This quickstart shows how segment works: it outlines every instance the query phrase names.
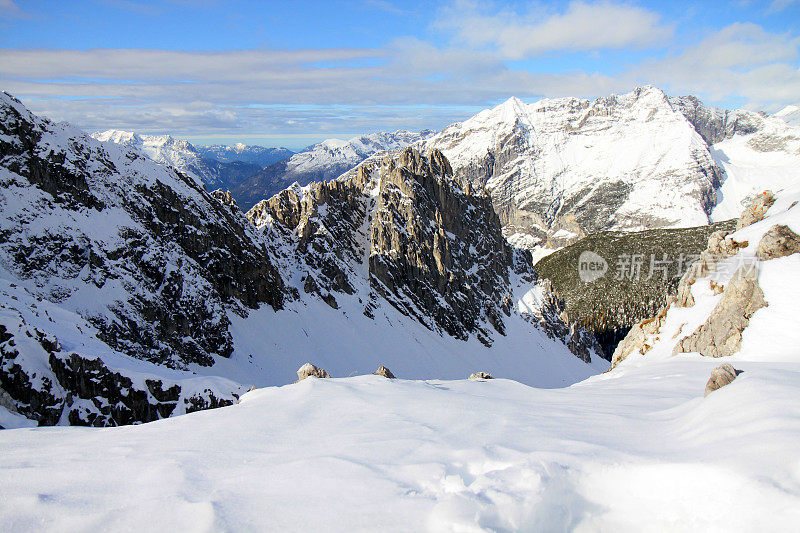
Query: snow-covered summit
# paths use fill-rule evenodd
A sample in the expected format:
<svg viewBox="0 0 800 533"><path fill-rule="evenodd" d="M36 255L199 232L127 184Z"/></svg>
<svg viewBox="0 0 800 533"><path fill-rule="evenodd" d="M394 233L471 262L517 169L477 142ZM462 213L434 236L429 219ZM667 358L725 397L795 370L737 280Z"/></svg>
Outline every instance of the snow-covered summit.
<svg viewBox="0 0 800 533"><path fill-rule="evenodd" d="M130 131L112 129L93 133L92 137L102 142L108 142L118 144L138 152L161 164L169 165L193 177L200 183L209 183L212 187L214 183L213 176L214 172L204 160L201 155L193 145L185 140L176 139L169 135L150 135L140 134Z"/></svg>
<svg viewBox="0 0 800 533"><path fill-rule="evenodd" d="M800 180L800 155L791 147L798 132L779 119L748 111L728 111L706 106L694 97L671 98L654 86L643 86L628 93L589 100L569 97L544 99L528 104L514 97L463 122L453 124L420 145L443 150L458 176L490 190L506 233L513 241L529 246L559 246L593 232L604 230L637 230L659 227L684 227L702 225L723 215L712 215L723 198L719 188L730 178L726 199L738 213L743 203L759 189L739 180L740 173L728 163L742 154L728 147L726 160L712 146L732 139L741 140L748 149L771 154L783 161L781 175ZM762 175L770 175L773 165L768 165Z"/></svg>
<svg viewBox="0 0 800 533"><path fill-rule="evenodd" d="M780 118L790 125L796 127L800 128L800 106L794 105L788 105L773 115Z"/></svg>

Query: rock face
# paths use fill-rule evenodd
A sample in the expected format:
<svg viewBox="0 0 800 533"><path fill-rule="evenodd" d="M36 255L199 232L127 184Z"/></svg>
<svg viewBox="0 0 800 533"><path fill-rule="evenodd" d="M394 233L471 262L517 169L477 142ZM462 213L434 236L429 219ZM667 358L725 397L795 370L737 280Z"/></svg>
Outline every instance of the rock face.
<svg viewBox="0 0 800 533"><path fill-rule="evenodd" d="M21 293L17 293L19 306L27 304L27 309L5 308L0 320L0 380L14 411L42 425L65 424L87 426L112 426L157 420L174 415L233 404L246 389L232 382L177 374L159 376L157 369L146 365L132 366L123 356L106 353L102 359L92 352L103 351L104 347L98 341L80 351L65 348L56 336L43 330L52 316L68 320L54 305L26 300ZM92 326L76 319L73 333L92 334ZM62 326L61 331L73 341L68 328Z"/></svg>
<svg viewBox="0 0 800 533"><path fill-rule="evenodd" d="M741 371L734 368L731 364L725 363L712 370L711 375L705 387L704 397L709 395L712 392L731 383Z"/></svg>
<svg viewBox="0 0 800 533"><path fill-rule="evenodd" d="M335 292L351 294L360 270L366 266L372 293L368 302L364 302L364 313L369 317L377 300L384 300L429 328L463 340L474 334L485 345L490 345L494 334L506 334L503 318L511 313L510 275L525 275L530 282L535 280L528 254L514 251L503 238L499 221L488 195L454 179L448 160L437 150L425 155L410 147L385 156L379 161L368 161L338 180L287 189L269 200L259 203L247 215L256 225L278 231L290 230L297 240L295 252L309 268L305 276L305 292L318 295L330 305L336 307ZM561 322L561 333L568 336L570 324ZM575 330L575 340L582 332Z"/></svg>
<svg viewBox="0 0 800 533"><path fill-rule="evenodd" d="M770 191L765 191L753 199L745 209L737 222L736 230L737 230L750 225L763 219L767 211L775 202L774 194Z"/></svg>
<svg viewBox="0 0 800 533"><path fill-rule="evenodd" d="M768 260L787 256L796 253L800 253L800 235L794 232L787 225L775 225L764 235L759 243L756 254L759 260Z"/></svg>
<svg viewBox="0 0 800 533"><path fill-rule="evenodd" d="M471 374L468 379L473 380L482 380L493 379L492 375L486 372L481 371Z"/></svg>
<svg viewBox="0 0 800 533"><path fill-rule="evenodd" d="M195 396L197 405L220 405L219 397L234 402L239 385L225 381L218 390L208 389L202 398L179 386L164 397L171 406L154 407L158 394L113 366L127 356L156 365L150 371L165 367L183 370L190 365L208 366L233 352L227 311L247 314L247 309L264 303L280 310L286 297L283 283L264 246L258 243L248 220L207 193L195 179L112 144L104 144L65 124L56 124L31 114L20 102L4 93L0 94L0 200L0 259L5 271L1 291L7 335L39 328L47 344L20 349L20 333L6 340L0 360L0 384L18 403L19 411L45 425L68 419L70 423L117 424L147 421L177 410L176 404ZM78 328L103 342L90 350L71 340L72 351L60 350L60 337ZM41 310L43 300L57 305L56 315L45 316Z"/></svg>
<svg viewBox="0 0 800 533"><path fill-rule="evenodd" d="M652 336L659 333L666 317L668 306L664 306L658 311L654 317L643 320L635 324L615 349L612 356L612 368L628 357L632 353L636 351L641 354L647 353L652 347L647 340Z"/></svg>
<svg viewBox="0 0 800 533"><path fill-rule="evenodd" d="M375 375L379 375L389 379L395 379L395 375L387 368L384 366L380 366L375 373Z"/></svg>
<svg viewBox="0 0 800 533"><path fill-rule="evenodd" d="M716 271L717 264L721 261L736 254L738 250L747 246L747 241L739 242L728 236L730 232L726 230L718 230L709 236L707 248L700 255L698 260L691 265L678 284L676 304L681 307L690 307L694 305L694 298L690 289L697 279L705 277Z"/></svg>
<svg viewBox="0 0 800 533"><path fill-rule="evenodd" d="M225 308L228 303L244 308L266 303L281 309L285 297L283 283L265 248L255 242L245 218L222 205L189 177L137 155L95 142L80 131L36 117L4 94L0 100L0 154L2 165L0 200L15 209L4 209L1 216L0 260L34 294L77 310L103 302L90 313L90 322L100 330L101 338L114 348L142 359L178 368L192 363L211 365L214 355L228 357L233 350ZM116 294L114 300L101 296L109 291Z"/></svg>
<svg viewBox="0 0 800 533"><path fill-rule="evenodd" d="M731 355L739 350L741 346L742 333L755 311L767 305L763 292L758 284L757 269L752 265L746 265L738 269L729 283L725 286L722 298L705 323L690 335L678 342L673 353L698 352L704 356L717 357Z"/></svg>
<svg viewBox="0 0 800 533"><path fill-rule="evenodd" d="M731 138L737 134L747 135L757 132L761 126L762 118L756 113L746 111L721 109L707 106L694 96L686 96L682 97L672 97L668 99L674 108L683 114L709 146Z"/></svg>
<svg viewBox="0 0 800 533"><path fill-rule="evenodd" d="M301 367L297 370L298 382L309 377L322 378L330 378L330 376L326 370L319 368L314 365L310 363L306 363Z"/></svg>

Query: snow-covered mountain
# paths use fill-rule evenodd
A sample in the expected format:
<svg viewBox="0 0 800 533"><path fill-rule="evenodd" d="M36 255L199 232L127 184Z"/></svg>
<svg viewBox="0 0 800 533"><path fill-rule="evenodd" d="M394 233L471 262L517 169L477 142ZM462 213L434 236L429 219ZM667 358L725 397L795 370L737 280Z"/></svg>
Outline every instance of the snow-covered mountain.
<svg viewBox="0 0 800 533"><path fill-rule="evenodd" d="M237 143L233 145L199 145L195 147L202 157L216 160L222 163L228 163L238 161L257 165L261 167L265 167L290 157L296 153L283 147L276 148L248 145L241 143Z"/></svg>
<svg viewBox="0 0 800 533"><path fill-rule="evenodd" d="M338 177L372 155L387 150L395 150L413 144L431 137L435 132L426 129L418 133L402 130L391 133L379 132L352 138L348 140L328 139L269 167L233 189L232 194L242 208L247 210L261 200L266 199L296 182L303 186L315 181L328 181Z"/></svg>
<svg viewBox="0 0 800 533"><path fill-rule="evenodd" d="M146 135L128 131L112 129L101 132L92 133L92 137L102 142L110 142L121 145L128 149L136 151L158 163L168 165L195 178L202 183L206 183L213 187L217 180L214 170L204 161L203 157L193 145L185 140L176 139L169 135Z"/></svg>
<svg viewBox="0 0 800 533"><path fill-rule="evenodd" d="M461 123L453 124L421 145L439 149L449 158L457 175L487 189L491 194L507 235L515 243L532 248L545 243L557 247L593 232L604 230L637 230L661 227L689 227L736 216L749 198L768 187L779 189L788 181L800 179L800 133L779 118L746 111L728 111L705 106L694 97L670 98L656 87L643 87L623 95L613 95L592 101L574 98L545 99L528 105L514 97Z"/></svg>
<svg viewBox="0 0 800 533"><path fill-rule="evenodd" d="M571 322L547 284L537 285L528 254L512 250L502 237L489 197L458 182L443 155L409 150L388 154L380 166L363 166L350 178L288 190L250 212L251 224L227 193L209 193L193 178L120 145L97 140L66 124L56 124L32 114L18 101L0 93L0 308L0 412L6 420L18 420L18 413L41 424L113 425L153 420L189 411L232 403L247 387L289 383L300 365L310 360L337 376L370 372L383 363L398 375L413 378L462 377L481 369L542 386L569 384L608 367L596 357L594 340Z"/></svg>
<svg viewBox="0 0 800 533"><path fill-rule="evenodd" d="M144 135L122 130L108 130L103 132L96 132L91 135L98 141L115 143L137 152L158 163L171 166L203 183L211 190L220 188L230 189L259 172L264 165L254 163L248 160L283 156L282 149L275 149L238 145L226 151L223 147L197 147L185 140L176 139L169 135ZM213 156L220 153L222 160ZM271 151L278 150L277 154Z"/></svg>
<svg viewBox="0 0 800 533"><path fill-rule="evenodd" d="M775 114L774 116L778 117L785 121L788 125L800 128L800 106L794 105L789 105L784 108Z"/></svg>

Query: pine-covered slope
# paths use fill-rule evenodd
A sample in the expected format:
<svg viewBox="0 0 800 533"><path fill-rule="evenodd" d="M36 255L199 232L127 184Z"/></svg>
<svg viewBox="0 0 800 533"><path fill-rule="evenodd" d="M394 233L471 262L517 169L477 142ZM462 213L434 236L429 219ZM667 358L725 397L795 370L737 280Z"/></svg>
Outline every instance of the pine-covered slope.
<svg viewBox="0 0 800 533"><path fill-rule="evenodd" d="M656 229L639 232L601 232L590 235L543 258L534 266L538 275L551 281L556 292L565 302L570 318L594 333L603 348L606 357L610 359L618 343L635 323L654 315L667 301L670 295L676 294L679 279L706 247L709 236L714 232L723 229L732 229L735 225L732 220L694 228ZM589 269L589 261L600 261L606 266L604 271L597 270L597 277Z"/></svg>
<svg viewBox="0 0 800 533"><path fill-rule="evenodd" d="M591 360L591 344L560 315L564 305L551 296L532 301L531 293L545 295L530 271L530 263L516 257L504 240L487 196L463 190L446 170L449 164L441 155L427 157L415 152L390 155L391 176L364 169L358 178L287 190L250 222L227 194L207 192L194 178L118 145L100 142L72 127L31 115L17 99L0 95L0 384L4 405L39 423L112 425L153 420L175 414L230 403L251 385L276 385L292 381L297 368L308 360L323 365L335 375L370 372L383 363L408 378L460 377L481 369L548 387L573 382L605 368Z"/></svg>

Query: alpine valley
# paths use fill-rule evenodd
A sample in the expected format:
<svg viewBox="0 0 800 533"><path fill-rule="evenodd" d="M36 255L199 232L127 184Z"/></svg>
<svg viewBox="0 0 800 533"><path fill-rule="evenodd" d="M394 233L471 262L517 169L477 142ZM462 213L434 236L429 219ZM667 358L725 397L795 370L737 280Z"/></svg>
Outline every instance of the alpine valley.
<svg viewBox="0 0 800 533"><path fill-rule="evenodd" d="M10 94L0 92L0 429L0 521L11 530L384 530L487 531L793 530L800 519L800 331L796 326L800 287L800 133L795 106L774 114L709 107L693 96L671 97L652 85L593 100L559 98L527 103L515 98L437 131L372 133L346 140L328 139L301 152L252 146L195 146L187 141L120 130L92 133L36 115ZM654 279L655 258L678 252L694 259ZM614 271L623 256L640 256L643 278ZM591 280L581 277L586 252L604 265Z"/></svg>

